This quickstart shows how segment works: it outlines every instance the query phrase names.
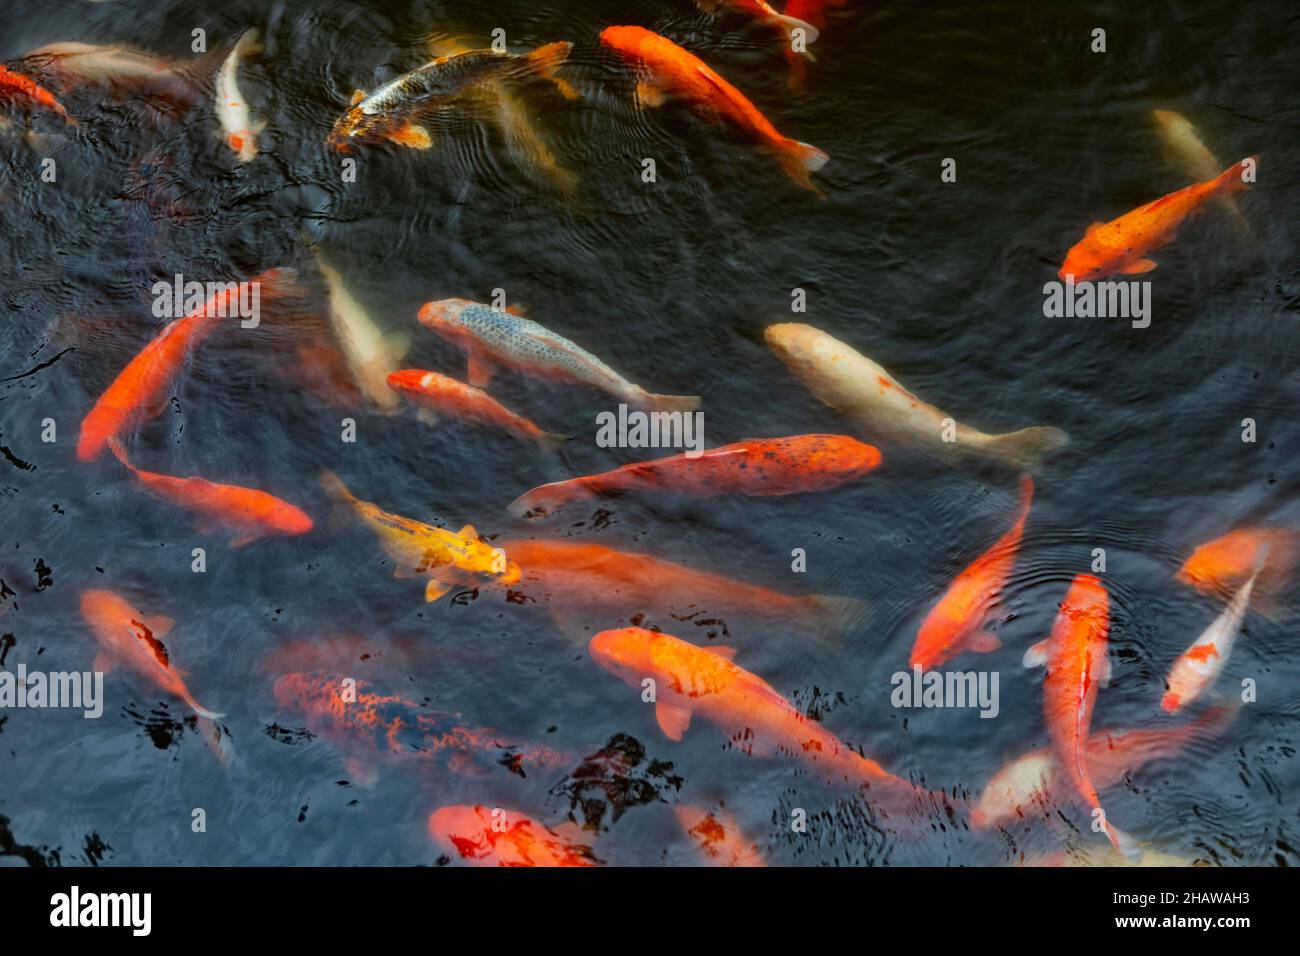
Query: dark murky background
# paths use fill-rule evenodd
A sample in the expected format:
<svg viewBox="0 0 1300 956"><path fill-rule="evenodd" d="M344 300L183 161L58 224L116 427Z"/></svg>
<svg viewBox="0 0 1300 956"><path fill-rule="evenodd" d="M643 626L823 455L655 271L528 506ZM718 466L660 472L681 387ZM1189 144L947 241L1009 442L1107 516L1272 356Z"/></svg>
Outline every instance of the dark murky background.
<svg viewBox="0 0 1300 956"><path fill-rule="evenodd" d="M367 530L329 531L318 469L337 470L359 496L406 515L505 537L562 535L643 552L791 592L863 596L872 608L834 652L803 639L809 625L677 624L678 637L735 644L747 666L889 769L932 786L976 795L1004 761L1044 742L1039 673L1020 670L1022 649L1045 635L1070 577L1107 549L1115 680L1100 696L1094 727L1156 726L1166 670L1221 607L1172 580L1191 548L1244 522L1300 523L1296 462L1300 291L1297 234L1297 7L1293 4L1023 4L855 3L831 13L803 96L786 88L786 63L767 33L699 14L690 3L227 2L10 2L0 14L0 59L55 41L118 42L185 59L196 26L217 46L257 25L267 52L241 69L240 86L268 127L261 157L241 167L218 138L210 101L177 118L85 90L60 97L83 125L73 135L38 111L35 145L22 136L25 112L6 107L0 171L0 576L6 584L3 666L89 670L97 647L77 608L82 588L112 587L144 612L178 619L168 643L200 701L224 712L235 760L222 767L181 703L120 669L108 675L105 717L17 709L0 714L0 861L131 864L434 864L424 820L438 805L465 802L514 807L546 822L597 820L596 855L618 865L698 862L671 804L726 805L773 864L999 864L1101 839L1032 823L1000 835L946 825L917 840L880 833L859 801L790 761L748 759L701 721L677 745L665 739L633 691L596 666L538 605L513 605L491 590L425 606L419 583L399 580ZM1042 472L996 655L959 657L952 667L1000 670L1002 712L893 710L888 693L926 610L952 577L1004 530L1015 499L1014 475L940 469L888 447L878 473L833 493L773 500L624 497L535 528L512 522L503 506L530 486L643 456L593 447L592 415L610 404L594 393L503 375L493 391L545 427L584 436L551 458L491 429L373 414L302 386L292 345L323 333L313 324L221 329L179 378L171 408L129 440L138 466L267 489L307 508L319 526L306 538L264 540L238 551L140 490L110 457L82 466L73 455L80 418L156 329L149 289L158 278L238 279L279 264L312 272L303 230L321 242L376 321L415 340L406 364L463 374L463 358L416 325L422 301L506 289L512 301L655 391L702 394L709 442L849 427L808 395L763 346L762 327L788 318L791 287L809 290L808 321L851 343L960 420L995 432L1043 422L1067 429L1075 445ZM1158 851L1229 865L1297 864L1300 768L1295 751L1300 665L1293 612L1277 623L1252 614L1219 688L1256 678L1260 695L1227 736L1141 771L1103 797L1112 819ZM348 98L424 61L428 33L482 42L503 26L513 49L573 39L578 105L537 89L527 97L557 160L579 178L574 196L514 156L487 116L444 116L429 153L377 147L361 153L358 182L346 186L322 140ZM376 787L349 782L340 749L276 707L270 685L286 647L347 637L324 645L338 669L575 758L621 750L593 776L384 765ZM1153 107L1183 112L1223 164L1260 154L1260 185L1241 202L1260 239L1252 248L1211 212L1156 257L1153 324L1043 318L1041 289L1084 228L1187 183L1164 159L1149 117ZM793 187L767 155L677 111L637 115L628 72L600 51L595 37L607 23L645 24L693 50L744 90L783 132L827 150L823 203ZM809 834L789 833L791 808L809 810ZM1087 52L1092 27L1107 28L1109 53ZM640 183L640 158L657 158L660 183ZM340 443L339 420L357 417L359 442ZM193 547L208 548L208 573L190 572ZM808 549L808 573L790 573L793 547ZM940 182L942 158L958 159L958 183ZM57 160L58 184L40 182L39 161ZM207 809L208 833L190 833L192 808ZM42 419L56 419L58 442L40 442ZM1245 417L1258 422L1258 443L1240 441Z"/></svg>

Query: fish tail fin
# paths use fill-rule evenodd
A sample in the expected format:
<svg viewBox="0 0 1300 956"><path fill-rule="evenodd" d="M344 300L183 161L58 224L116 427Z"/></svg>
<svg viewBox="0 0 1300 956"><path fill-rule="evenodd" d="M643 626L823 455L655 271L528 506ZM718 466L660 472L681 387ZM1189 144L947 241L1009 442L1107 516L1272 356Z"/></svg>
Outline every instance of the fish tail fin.
<svg viewBox="0 0 1300 956"><path fill-rule="evenodd" d="M804 189L815 192L820 192L811 180L811 173L819 171L829 160L828 154L812 145L791 139L788 139L781 148L779 156L782 167L791 178Z"/></svg>
<svg viewBox="0 0 1300 956"><path fill-rule="evenodd" d="M573 48L573 43L568 41L556 41L537 48L526 54L530 67L541 76L550 81L563 96L569 99L579 99L579 93L573 86L556 74L558 70L567 60Z"/></svg>
<svg viewBox="0 0 1300 956"><path fill-rule="evenodd" d="M1013 432L993 437L988 446L1009 465L1026 472L1035 472L1040 466L1044 458L1069 446L1069 436L1061 429L1049 426L1033 426Z"/></svg>
<svg viewBox="0 0 1300 956"><path fill-rule="evenodd" d="M249 28L238 39L235 46L235 52L238 58L247 58L258 55L264 52L264 47L260 40L257 28Z"/></svg>
<svg viewBox="0 0 1300 956"><path fill-rule="evenodd" d="M355 506L358 500L336 474L323 468L320 478L322 486L333 503L333 507L327 521L329 527L335 530L349 523L355 514Z"/></svg>
<svg viewBox="0 0 1300 956"><path fill-rule="evenodd" d="M1113 847L1131 861L1140 860L1143 854L1141 848L1133 837L1107 821L1105 825L1105 832Z"/></svg>
<svg viewBox="0 0 1300 956"><path fill-rule="evenodd" d="M1249 190L1251 183L1243 178L1244 172L1248 169L1253 171L1258 165L1259 157L1255 155L1234 164L1222 173L1214 180L1212 192L1216 194L1229 194Z"/></svg>
<svg viewBox="0 0 1300 956"><path fill-rule="evenodd" d="M215 712L203 707L199 704L187 689L183 695L184 702L199 716L214 721L218 720L224 717L225 713Z"/></svg>
<svg viewBox="0 0 1300 956"><path fill-rule="evenodd" d="M543 431L534 436L534 441L542 451L549 452L557 451L562 448L569 442L573 440L573 436L563 434L547 432Z"/></svg>
<svg viewBox="0 0 1300 956"><path fill-rule="evenodd" d="M865 612L868 606L866 602L856 598L828 595L814 595L807 599L819 633L827 640L834 643L839 643L844 635Z"/></svg>
<svg viewBox="0 0 1300 956"><path fill-rule="evenodd" d="M507 510L516 517L528 520L537 520L546 517L576 498L583 496L583 486L581 480L567 480L540 485L518 497L507 506Z"/></svg>
<svg viewBox="0 0 1300 956"><path fill-rule="evenodd" d="M778 14L773 20L785 34L790 41L793 49L796 30L802 30L804 47L798 54L812 62L817 62L815 57L805 45L814 43L819 37L819 30L811 24L796 17L784 14Z"/></svg>
<svg viewBox="0 0 1300 956"><path fill-rule="evenodd" d="M686 396L645 393L644 400L656 410L670 412L691 412L697 410L701 404L701 398L697 396Z"/></svg>

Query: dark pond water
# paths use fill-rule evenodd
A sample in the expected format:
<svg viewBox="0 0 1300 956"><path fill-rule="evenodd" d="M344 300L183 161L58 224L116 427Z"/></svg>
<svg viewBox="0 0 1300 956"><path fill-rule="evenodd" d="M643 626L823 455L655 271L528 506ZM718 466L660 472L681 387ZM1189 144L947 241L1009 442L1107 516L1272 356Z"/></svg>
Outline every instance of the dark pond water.
<svg viewBox="0 0 1300 956"><path fill-rule="evenodd" d="M456 530L470 522L489 540L561 538L647 554L784 592L863 598L869 605L835 642L818 641L806 616L761 619L700 604L654 622L686 641L736 646L737 662L889 771L960 798L976 796L1006 761L1046 743L1040 673L1021 669L1023 649L1047 634L1069 581L1105 549L1114 679L1099 695L1094 727L1161 728L1177 723L1158 709L1168 668L1223 607L1173 578L1192 548L1243 524L1299 527L1300 293L1296 4L863 3L831 9L802 90L793 90L778 37L681 2L227 2L15 0L0 11L0 60L55 42L120 43L185 62L197 27L216 51L257 26L266 50L240 68L239 86L267 128L256 159L240 165L220 137L210 95L183 109L90 86L56 91L78 125L6 100L0 117L0 510L1 670L89 671L99 647L79 608L86 589L112 589L144 613L176 619L166 643L199 701L221 712L223 761L181 700L123 667L107 673L102 719L67 710L0 710L0 862L22 864L437 864L444 855L425 833L429 813L451 803L509 807L555 827L576 820L602 861L633 866L701 862L673 807L726 808L771 865L1006 865L1080 847L1099 858L1105 846L1077 805L991 833L941 814L910 834L881 823L868 800L793 759L748 757L700 719L679 743L666 739L637 693L598 666L544 605L462 587L428 605L363 526L331 523L321 468L387 510ZM889 695L925 613L956 574L1007 529L1017 493L1013 471L944 465L881 439L882 467L837 491L777 498L634 495L598 500L536 526L511 517L504 506L535 484L604 470L654 453L596 446L594 419L609 397L503 372L491 387L498 400L574 440L550 455L489 427L376 413L342 376L322 376L302 356L337 353L309 243L318 245L379 327L412 342L404 364L464 377L464 356L416 323L422 302L460 296L486 302L494 289L654 392L702 395L707 444L808 432L853 433L852 423L815 400L763 343L767 324L801 320L876 359L918 395L986 432L1054 424L1073 440L1037 474L1037 494L997 625L1004 649L949 664L999 673L1000 711L895 709ZM1155 853L1229 866L1300 863L1296 607L1272 616L1251 613L1216 692L1232 700L1243 677L1259 689L1228 732L1132 773L1102 794L1110 817ZM158 329L151 286L178 273L203 282L247 278L269 267L294 267L308 288L302 307L249 331L227 321L176 377L165 411L126 438L137 466L268 490L307 510L313 532L228 549L229 536L146 493L109 454L85 464L74 455L81 418ZM1151 273L1152 323L1044 317L1043 289L1083 230L1191 182L1163 153L1150 113L1180 112L1220 162L1260 155L1259 183L1239 200L1255 239L1213 210L1186 225ZM432 119L433 149L364 148L352 183L324 139L351 97L427 60L430 36L481 48L500 27L514 52L569 39L575 102L533 83L516 91L534 134L505 134L492 105L467 105ZM476 761L386 758L362 778L360 752L277 702L271 687L289 669L346 674L563 760L520 775L489 751ZM596 41L607 24L643 24L690 49L742 89L782 132L829 152L819 199L790 182L766 153L680 109L637 111L631 73ZM603 607L569 598L585 633L642 619L645 606ZM1090 53L1093 28L1106 29L1107 52ZM806 290L807 313L790 314L794 288ZM642 182L644 158L656 160L658 182Z"/></svg>

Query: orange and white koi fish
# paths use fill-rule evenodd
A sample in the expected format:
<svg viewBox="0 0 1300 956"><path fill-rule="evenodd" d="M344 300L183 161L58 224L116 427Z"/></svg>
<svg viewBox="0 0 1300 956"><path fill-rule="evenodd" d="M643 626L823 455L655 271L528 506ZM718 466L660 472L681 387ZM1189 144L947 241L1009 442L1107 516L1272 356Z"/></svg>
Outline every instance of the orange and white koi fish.
<svg viewBox="0 0 1300 956"><path fill-rule="evenodd" d="M632 615L645 613L654 618L698 619L717 612L790 624L794 620L821 634L837 637L862 611L863 603L855 599L830 596L792 596L751 583L700 571L642 554L620 551L596 544L567 540L523 540L502 542L502 547L520 567L523 578L518 590L531 599L547 603L552 615L564 630L588 612L599 614L602 620L632 620Z"/></svg>
<svg viewBox="0 0 1300 956"><path fill-rule="evenodd" d="M712 12L721 6L739 15L750 19L757 23L770 26L778 30L786 37L792 50L796 44L796 38L801 41L800 45L810 44L818 40L819 32L816 26L787 12L782 14L776 10L765 0L696 0L696 5L706 12ZM811 59L815 59L805 46L803 55ZM802 30L802 35L796 35L795 30Z"/></svg>
<svg viewBox="0 0 1300 956"><path fill-rule="evenodd" d="M1223 167L1201 140L1194 126L1184 117L1176 112L1164 110L1154 110L1152 114L1161 137L1178 170L1190 180L1203 181L1214 178ZM1225 193L1212 200L1233 222L1243 235L1253 238L1253 231L1231 193Z"/></svg>
<svg viewBox="0 0 1300 956"><path fill-rule="evenodd" d="M1109 621L1109 597L1102 583L1092 575L1078 574L1061 604L1051 635L1028 650L1023 658L1026 667L1047 665L1043 689L1044 715L1055 756L1070 787L1093 811L1094 819L1100 819L1110 843L1127 856L1136 856L1141 852L1133 838L1112 825L1100 804L1097 790L1090 777L1087 756L1090 724L1099 686L1109 682L1111 667L1107 652Z"/></svg>
<svg viewBox="0 0 1300 956"><path fill-rule="evenodd" d="M948 413L911 393L878 363L820 329L801 323L778 323L765 329L765 339L776 355L818 400L852 420L870 441L884 439L923 448L939 457L964 459L970 457L993 461L1023 471L1036 471L1045 457L1068 447L1068 436L1055 426L1034 426L1003 434L991 434L955 421Z"/></svg>
<svg viewBox="0 0 1300 956"><path fill-rule="evenodd" d="M1087 230L1083 239L1070 249L1058 273L1061 280L1090 281L1116 274L1133 275L1150 271L1158 265L1148 257L1150 253L1172 241L1183 222L1210 200L1249 188L1247 177L1257 166L1259 157L1254 156L1233 165L1213 179L1186 187L1146 204L1108 223L1094 222Z"/></svg>
<svg viewBox="0 0 1300 956"><path fill-rule="evenodd" d="M1256 580L1269 552L1266 548L1257 556L1253 573L1241 587L1224 610L1174 663L1166 680L1167 690L1162 699L1161 708L1169 713L1174 713L1196 700L1216 679L1226 664L1242 625Z"/></svg>
<svg viewBox="0 0 1300 956"><path fill-rule="evenodd" d="M1177 579L1203 593L1222 596L1236 594L1256 573L1256 564L1262 560L1253 592L1255 609L1266 614L1275 613L1274 599L1288 587L1300 556L1300 531L1281 528L1248 527L1237 529L1197 547L1177 572Z"/></svg>
<svg viewBox="0 0 1300 956"><path fill-rule="evenodd" d="M1087 760L1091 779L1099 790L1106 790L1120 783L1130 774L1148 763L1177 756L1195 742L1207 740L1223 732L1234 721L1239 707L1219 707L1207 711L1196 719L1172 728L1125 730L1100 730L1090 736L1087 746ZM1049 816L1059 804L1072 798L1073 791L1061 772L1058 758L1051 746L1036 749L1008 763L991 778L971 812L971 822L978 830L1013 824L1035 813Z"/></svg>
<svg viewBox="0 0 1300 956"><path fill-rule="evenodd" d="M597 663L639 691L645 678L654 679L656 688L655 718L668 738L679 742L695 715L713 724L726 733L735 747L750 756L771 757L780 754L805 760L826 771L832 779L846 780L857 786L878 787L897 794L913 792L912 784L888 772L876 762L866 758L793 706L765 680L733 663L734 649L720 646L699 647L668 634L635 627L598 632L591 640L588 651Z"/></svg>
<svg viewBox="0 0 1300 956"><path fill-rule="evenodd" d="M927 670L941 665L964 651L984 653L996 650L1001 646L1000 640L983 628L1013 569L1033 496L1033 480L1026 474L1021 479L1017 516L1011 528L957 577L927 616L919 631L911 653L910 666Z"/></svg>
<svg viewBox="0 0 1300 956"><path fill-rule="evenodd" d="M669 411L692 411L700 405L699 396L656 395L628 380L594 355L570 340L508 309L500 309L460 298L426 302L417 313L420 323L440 337L465 349L468 356L468 382L477 389L487 387L498 363L538 378L597 388L630 404Z"/></svg>
<svg viewBox="0 0 1300 956"><path fill-rule="evenodd" d="M749 439L697 453L688 453L626 465L607 472L546 484L525 493L508 506L511 513L524 518L541 518L576 500L640 490L669 491L701 498L734 493L755 496L777 496L831 490L858 478L877 467L882 459L878 449L843 435L799 435L772 439Z"/></svg>
<svg viewBox="0 0 1300 956"><path fill-rule="evenodd" d="M828 155L815 147L784 136L750 100L697 57L664 37L638 26L610 26L601 32L601 42L637 68L642 74L636 86L638 104L644 107L660 106L671 96L680 97L697 109L724 120L773 152L787 174L801 187L816 192L810 174L821 169L829 159Z"/></svg>
<svg viewBox="0 0 1300 956"><path fill-rule="evenodd" d="M311 518L296 506L260 490L211 482L200 477L177 477L140 470L129 461L119 441L115 438L108 441L112 454L147 488L158 497L198 514L202 531L224 526L234 531L231 548L239 548L263 537L275 535L294 536L308 533L314 526Z"/></svg>
<svg viewBox="0 0 1300 956"><path fill-rule="evenodd" d="M447 761L453 769L468 773L485 766L498 766L527 777L526 770L554 769L568 763L569 757L552 750L513 742L491 729L468 726L457 713L432 711L418 701L381 691L368 681L330 672L290 672L276 679L273 691L278 705L305 717L310 731L323 735L345 751L347 768L360 782L373 783L375 776L374 761L381 758L397 758L427 766L433 761Z"/></svg>
<svg viewBox="0 0 1300 956"><path fill-rule="evenodd" d="M732 815L722 810L708 811L698 807L678 803L674 808L674 812L684 831L695 840L703 854L716 865L732 867L763 867L767 865L756 845L747 840Z"/></svg>
<svg viewBox="0 0 1300 956"><path fill-rule="evenodd" d="M588 846L572 842L519 812L482 806L459 805L441 808L429 816L428 825L429 836L448 854L475 866L528 867L590 867L599 863Z"/></svg>
<svg viewBox="0 0 1300 956"><path fill-rule="evenodd" d="M218 327L224 316L238 314L239 292L234 282L229 287L215 294L201 307L169 323L127 365L98 400L82 423L76 452L79 461L92 461L104 451L110 438L122 438L143 422L157 416L165 408L172 384L193 350ZM251 282L260 284L261 301L264 305L269 297L282 295L295 285L293 270L273 269L257 275Z"/></svg>
<svg viewBox="0 0 1300 956"><path fill-rule="evenodd" d="M240 162L248 162L255 158L258 152L258 137L265 127L265 121L253 122L248 105L238 87L237 76L240 62L262 52L257 29L250 29L243 33L225 60L217 77L216 90L216 110L226 142L236 154Z"/></svg>
<svg viewBox="0 0 1300 956"><path fill-rule="evenodd" d="M93 589L82 592L80 603L82 615L100 643L101 649L93 665L95 671L109 671L116 664L122 664L151 679L163 689L179 698L200 716L213 721L225 716L202 707L195 699L184 682L185 673L177 668L162 640L175 624L167 616L147 617L135 609L122 598L111 591Z"/></svg>
<svg viewBox="0 0 1300 956"><path fill-rule="evenodd" d="M507 409L483 390L432 371L409 369L391 373L386 380L391 389L421 408L422 420L435 421L437 412L443 412L466 419L491 425L532 441L544 450L553 450L569 440L567 436L545 432L531 421Z"/></svg>
<svg viewBox="0 0 1300 956"><path fill-rule="evenodd" d="M483 542L472 525L466 525L456 533L381 510L375 504L357 499L337 476L326 470L322 474L322 484L337 506L353 512L378 535L384 551L396 562L395 577L428 576L425 601L435 601L457 586L482 580L507 587L520 579L519 565L506 558L506 551Z"/></svg>
<svg viewBox="0 0 1300 956"><path fill-rule="evenodd" d="M53 94L28 77L0 65L0 99L8 99L21 100L52 111L59 115L69 125L77 125L75 120Z"/></svg>

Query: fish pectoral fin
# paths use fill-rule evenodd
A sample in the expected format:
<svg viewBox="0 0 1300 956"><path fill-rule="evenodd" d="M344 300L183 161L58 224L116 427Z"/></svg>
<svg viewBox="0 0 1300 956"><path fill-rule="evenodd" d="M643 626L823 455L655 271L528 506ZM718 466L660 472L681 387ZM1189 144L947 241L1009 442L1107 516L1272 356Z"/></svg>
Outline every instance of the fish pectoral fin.
<svg viewBox="0 0 1300 956"><path fill-rule="evenodd" d="M93 672L108 673L114 669L116 663L111 656L101 650L95 657L92 666Z"/></svg>
<svg viewBox="0 0 1300 956"><path fill-rule="evenodd" d="M345 759L344 767L348 777L363 787L373 787L378 779L378 773L375 767L357 757L349 757Z"/></svg>
<svg viewBox="0 0 1300 956"><path fill-rule="evenodd" d="M1121 274L1129 275L1142 274L1153 270L1157 267L1157 263L1151 259L1141 258L1136 260L1119 270Z"/></svg>
<svg viewBox="0 0 1300 956"><path fill-rule="evenodd" d="M457 586L458 581L438 576L432 576L427 583L425 591L425 602L432 603L442 597Z"/></svg>
<svg viewBox="0 0 1300 956"><path fill-rule="evenodd" d="M1000 639L991 632L982 630L975 633L971 638L968 645L968 650L979 653L988 653L998 650L1002 645Z"/></svg>
<svg viewBox="0 0 1300 956"><path fill-rule="evenodd" d="M684 732L688 729L691 718L691 712L683 708L675 707L661 701L656 703L656 718L661 729L668 738L674 741L680 741Z"/></svg>
<svg viewBox="0 0 1300 956"><path fill-rule="evenodd" d="M495 367L491 360L480 354L473 352L468 356L468 383L475 388L485 388L490 382L495 372Z"/></svg>
<svg viewBox="0 0 1300 956"><path fill-rule="evenodd" d="M433 146L432 139L427 129L417 124L408 123L389 131L385 134L386 138L395 143L409 148L422 149L429 149Z"/></svg>
<svg viewBox="0 0 1300 956"><path fill-rule="evenodd" d="M432 410L425 406L422 406L417 409L416 416L418 420L424 424L431 426L437 425L439 421L438 415Z"/></svg>
<svg viewBox="0 0 1300 956"><path fill-rule="evenodd" d="M1103 687L1108 687L1112 678L1113 670L1109 655L1104 654L1101 659L1098 672L1098 678L1099 684Z"/></svg>
<svg viewBox="0 0 1300 956"><path fill-rule="evenodd" d="M257 540L262 536L260 532L250 531L238 535L232 539L229 546L233 549L241 548Z"/></svg>
<svg viewBox="0 0 1300 956"><path fill-rule="evenodd" d="M145 618L143 622L149 629L152 634L155 638L160 638L166 635L175 625L175 620L163 615L158 615Z"/></svg>
<svg viewBox="0 0 1300 956"><path fill-rule="evenodd" d="M639 80L636 86L636 102L640 108L655 108L663 105L667 100L667 94L661 86L647 79Z"/></svg>
<svg viewBox="0 0 1300 956"><path fill-rule="evenodd" d="M1047 661L1047 655L1048 639L1045 639L1033 645L1025 652L1022 663L1026 667L1033 667L1044 666Z"/></svg>
<svg viewBox="0 0 1300 956"><path fill-rule="evenodd" d="M363 90L355 89L352 95L349 103L349 107L354 107L364 99L367 95Z"/></svg>

